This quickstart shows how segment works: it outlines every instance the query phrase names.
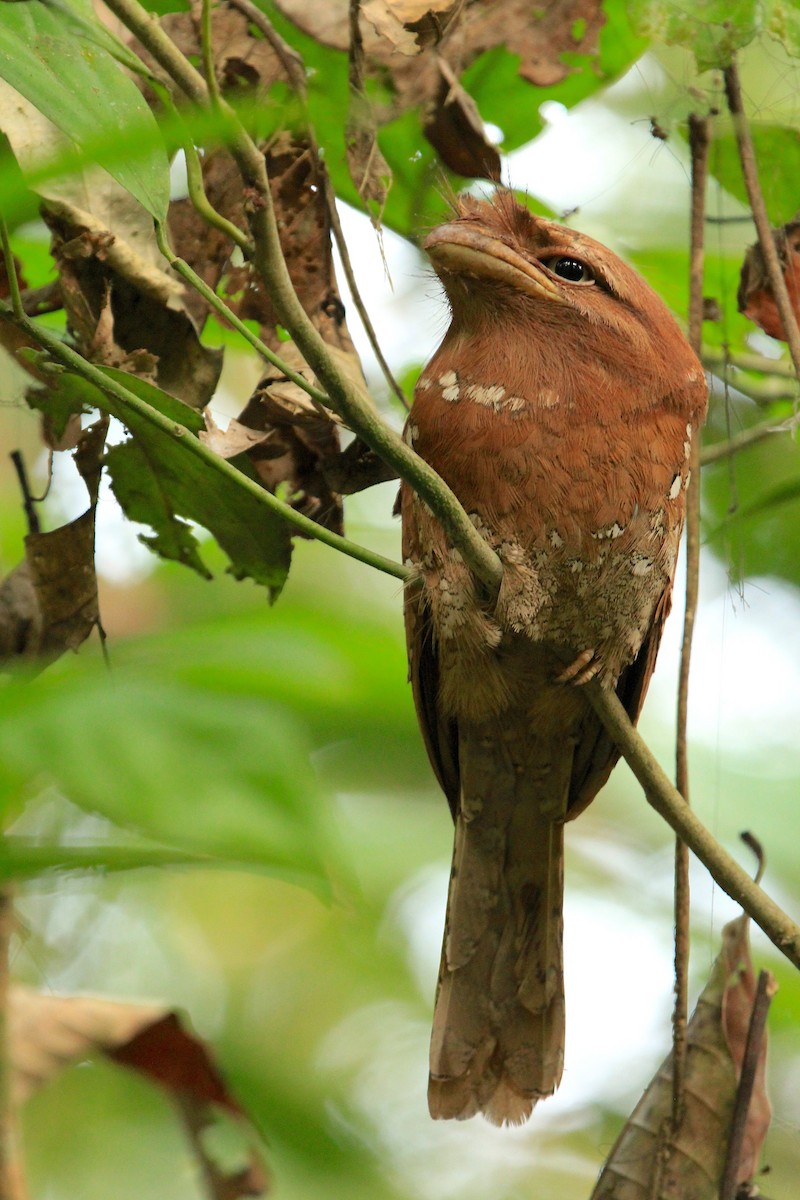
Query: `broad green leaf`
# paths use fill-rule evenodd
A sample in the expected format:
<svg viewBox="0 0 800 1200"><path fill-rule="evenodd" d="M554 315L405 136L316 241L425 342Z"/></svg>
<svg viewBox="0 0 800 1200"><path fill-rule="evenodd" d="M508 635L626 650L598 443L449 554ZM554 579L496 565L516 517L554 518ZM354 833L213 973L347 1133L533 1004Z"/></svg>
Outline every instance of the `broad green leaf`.
<svg viewBox="0 0 800 1200"><path fill-rule="evenodd" d="M135 437L109 450L107 463L114 490L128 518L150 525L155 534L143 540L161 556L179 561L208 576L199 554L197 543L186 521L194 521L209 530L230 559L230 571L238 580L249 577L268 588L272 600L278 597L287 576L291 554L289 527L234 481L214 471L184 448L181 439L173 438L128 407L112 399L75 374L63 372L50 392L34 393L33 403L47 412L53 404L61 413L67 404L75 409L98 407L120 419ZM108 367L103 372L154 408L195 434L204 427L200 414L145 380ZM250 475L248 460L240 456L233 464Z"/></svg>
<svg viewBox="0 0 800 1200"><path fill-rule="evenodd" d="M760 183L771 222L776 226L782 225L791 219L800 207L800 197L796 182L800 175L800 131L796 129L750 122ZM711 161L714 175L725 188L745 204L750 206L743 179L735 136L730 132L714 140Z"/></svg>
<svg viewBox="0 0 800 1200"><path fill-rule="evenodd" d="M713 464L703 470L704 525L709 546L727 563L734 578L772 574L800 586L800 565L796 551L800 536L800 448L796 439L786 434L777 434L737 454L734 459ZM732 404L729 421L733 432L768 417L752 405ZM715 440L725 436L727 420L721 411L713 417L710 433ZM791 403L775 404L771 411L777 424L792 414Z"/></svg>
<svg viewBox="0 0 800 1200"><path fill-rule="evenodd" d="M199 685L164 679L157 663L152 671L107 673L101 663L75 662L32 681L13 681L0 691L0 798L4 811L13 816L21 800L47 786L54 786L74 803L180 849L258 865L318 887L324 887L325 821L301 726L276 703L243 694L220 697Z"/></svg>
<svg viewBox="0 0 800 1200"><path fill-rule="evenodd" d="M4 4L0 25L0 76L32 103L78 147L100 164L155 217L164 220L169 200L169 175L167 159L152 115L138 88L100 44L88 41L81 25L66 8L56 8L37 0L28 0L24 3ZM154 146L144 157L137 153L137 143L130 142L126 156L119 156L119 142L129 128L143 129L151 136ZM98 150L106 138L112 147L116 140L118 152Z"/></svg>
<svg viewBox="0 0 800 1200"><path fill-rule="evenodd" d="M653 39L685 47L694 53L699 69L723 68L729 65L735 53L749 44L763 28L764 5L757 0L689 0L678 5L670 0L636 0L629 8L635 25L642 34Z"/></svg>

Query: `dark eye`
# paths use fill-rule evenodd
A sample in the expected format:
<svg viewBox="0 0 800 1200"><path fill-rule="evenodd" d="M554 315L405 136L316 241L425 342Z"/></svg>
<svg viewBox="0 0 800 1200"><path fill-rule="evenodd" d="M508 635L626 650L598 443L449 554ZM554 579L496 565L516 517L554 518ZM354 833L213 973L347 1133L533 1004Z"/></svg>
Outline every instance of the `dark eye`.
<svg viewBox="0 0 800 1200"><path fill-rule="evenodd" d="M554 274L571 283L594 283L594 275L584 262L575 258L563 256L547 259L542 259L543 264L551 270Z"/></svg>

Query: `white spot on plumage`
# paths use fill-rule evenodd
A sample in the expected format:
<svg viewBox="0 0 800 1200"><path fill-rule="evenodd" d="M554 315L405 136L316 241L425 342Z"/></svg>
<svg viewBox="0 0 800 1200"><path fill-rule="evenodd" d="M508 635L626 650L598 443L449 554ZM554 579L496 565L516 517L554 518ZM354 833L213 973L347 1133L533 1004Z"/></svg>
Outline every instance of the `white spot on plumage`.
<svg viewBox="0 0 800 1200"><path fill-rule="evenodd" d="M680 491L682 482L682 476L679 474L674 477L668 495L668 499L672 500L676 499Z"/></svg>
<svg viewBox="0 0 800 1200"><path fill-rule="evenodd" d="M691 475L692 475L691 471L688 471L684 484L684 487L688 490L689 485L691 480Z"/></svg>
<svg viewBox="0 0 800 1200"><path fill-rule="evenodd" d="M624 533L625 529L616 522L609 527L592 532L591 536L597 540L601 540L608 539L612 540L617 538Z"/></svg>
<svg viewBox="0 0 800 1200"><path fill-rule="evenodd" d="M442 395L443 399L449 402L455 402L459 400L460 392L458 385L454 385L443 389Z"/></svg>
<svg viewBox="0 0 800 1200"><path fill-rule="evenodd" d="M415 387L417 391L424 391L428 389L432 386L432 382L430 378L425 376L420 376Z"/></svg>
<svg viewBox="0 0 800 1200"><path fill-rule="evenodd" d="M444 388L453 386L458 383L456 372L452 370L450 370L441 375L438 379L438 385Z"/></svg>
<svg viewBox="0 0 800 1200"><path fill-rule="evenodd" d="M465 395L478 404L497 409L501 407L505 394L505 388L499 385L490 386L480 385L469 385L465 390Z"/></svg>
<svg viewBox="0 0 800 1200"><path fill-rule="evenodd" d="M647 576L653 568L654 563L652 559L639 555L635 555L632 560L632 575L639 577Z"/></svg>
<svg viewBox="0 0 800 1200"><path fill-rule="evenodd" d="M552 408L558 405L560 398L557 392L552 389L543 389L539 394L538 398L539 402L543 407Z"/></svg>
<svg viewBox="0 0 800 1200"><path fill-rule="evenodd" d="M548 539L552 547L556 549L561 548L564 544L563 540L557 531L554 529L549 532Z"/></svg>

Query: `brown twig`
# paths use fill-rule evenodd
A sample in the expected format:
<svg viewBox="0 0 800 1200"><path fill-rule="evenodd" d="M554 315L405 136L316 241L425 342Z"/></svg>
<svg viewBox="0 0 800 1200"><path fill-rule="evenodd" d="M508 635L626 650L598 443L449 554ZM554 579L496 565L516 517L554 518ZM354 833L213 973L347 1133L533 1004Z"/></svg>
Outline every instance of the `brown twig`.
<svg viewBox="0 0 800 1200"><path fill-rule="evenodd" d="M23 500L23 508L25 513L29 533L36 534L40 532L40 525L38 515L35 506L35 501L30 490L27 473L22 455L19 450L14 450L10 455L17 475Z"/></svg>
<svg viewBox="0 0 800 1200"><path fill-rule="evenodd" d="M743 177L772 293L776 303L796 373L800 378L800 331L789 297L758 177L757 167L751 133L744 111L741 88L737 64L734 58L724 72L725 91L737 142Z"/></svg>
<svg viewBox="0 0 800 1200"><path fill-rule="evenodd" d="M800 422L800 416L793 416L777 424L773 419L763 422L744 430L720 442L704 447L700 453L700 465L707 465L732 456L776 434L795 432Z"/></svg>
<svg viewBox="0 0 800 1200"><path fill-rule="evenodd" d="M703 351L702 356L703 365L710 370L715 371L720 369L725 370L732 367L738 370L786 379L796 380L797 376L794 366L784 360L770 359L758 354L743 352L738 352L735 357L724 354L717 350L706 347Z"/></svg>
<svg viewBox="0 0 800 1200"><path fill-rule="evenodd" d="M731 1124L724 1172L719 1194L719 1200L737 1200L739 1166L747 1124L748 1113L765 1032L767 1017L772 998L777 988L774 978L769 971L762 970L759 975L758 983L751 1013L744 1053Z"/></svg>
<svg viewBox="0 0 800 1200"><path fill-rule="evenodd" d="M715 838L686 803L632 723L619 697L594 680L584 685L584 692L641 785L650 804L688 845L726 894L739 904L786 958L800 969L800 928L747 874Z"/></svg>
<svg viewBox="0 0 800 1200"><path fill-rule="evenodd" d="M40 287L23 289L20 295L23 311L30 317L61 310L63 306L63 299L60 280L56 280Z"/></svg>
<svg viewBox="0 0 800 1200"><path fill-rule="evenodd" d="M691 476L687 490L686 531L686 570L685 609L678 689L677 712L676 785L685 801L689 802L689 785L687 729L691 648L698 598L700 543L700 432L695 430L689 462ZM675 997L673 1012L672 1127L676 1132L682 1119L686 1065L688 1006L688 968L690 944L690 906L689 853L685 842L678 836L675 847L674 889L675 937L674 949ZM698 356L701 350L703 311L704 223L709 141L709 118L689 114L689 130L692 170L689 319L688 326L689 341Z"/></svg>
<svg viewBox="0 0 800 1200"><path fill-rule="evenodd" d="M301 102L306 120L307 135L323 180L324 196L332 232L352 299L372 350L388 385L407 411L409 407L407 399L384 356L372 322L359 290L336 205L336 199L325 164L320 155L307 110L307 86L305 68L301 56L281 38L265 14L250 0L229 0L230 4L241 11L265 37L279 58L291 85Z"/></svg>

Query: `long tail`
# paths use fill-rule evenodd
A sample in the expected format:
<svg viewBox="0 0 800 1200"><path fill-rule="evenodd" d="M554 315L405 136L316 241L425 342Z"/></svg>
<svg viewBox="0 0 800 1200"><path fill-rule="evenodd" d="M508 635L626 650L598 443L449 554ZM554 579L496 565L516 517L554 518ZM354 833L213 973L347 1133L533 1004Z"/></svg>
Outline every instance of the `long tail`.
<svg viewBox="0 0 800 1200"><path fill-rule="evenodd" d="M539 739L526 721L518 719L459 725L460 809L456 821L455 844L430 1054L429 1108L433 1118L466 1118L480 1112L496 1124L524 1122L538 1099L551 1095L561 1080L564 1044L564 1004L562 956L563 828L573 749L569 739Z"/></svg>

